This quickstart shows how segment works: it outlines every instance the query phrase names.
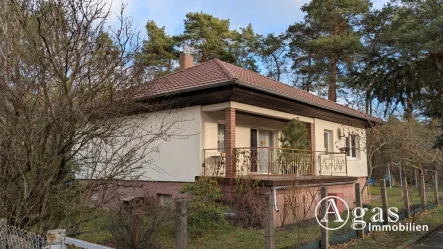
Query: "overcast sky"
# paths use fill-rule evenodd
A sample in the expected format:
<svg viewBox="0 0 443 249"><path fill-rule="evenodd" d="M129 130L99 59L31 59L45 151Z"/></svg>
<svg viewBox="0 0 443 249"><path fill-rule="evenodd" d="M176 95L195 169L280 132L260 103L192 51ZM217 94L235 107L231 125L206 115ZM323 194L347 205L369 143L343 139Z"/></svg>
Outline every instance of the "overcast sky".
<svg viewBox="0 0 443 249"><path fill-rule="evenodd" d="M148 20L154 20L160 26L165 26L167 33L172 35L181 33L183 30L183 23L186 13L202 11L224 19L230 19L231 23L231 28L235 29L252 23L255 32L262 34L284 32L288 26L303 19L303 13L299 8L310 0L106 0L111 4L114 15L117 14L122 3L127 4L126 15L132 18L136 27L141 33L143 38L146 34L144 27ZM375 8L380 8L389 0L373 0L373 4Z"/></svg>

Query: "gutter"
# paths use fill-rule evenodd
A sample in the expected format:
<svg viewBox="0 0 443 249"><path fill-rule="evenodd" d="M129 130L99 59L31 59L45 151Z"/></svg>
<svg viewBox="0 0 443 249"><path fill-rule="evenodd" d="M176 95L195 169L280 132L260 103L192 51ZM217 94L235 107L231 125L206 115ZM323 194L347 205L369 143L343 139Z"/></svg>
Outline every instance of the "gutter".
<svg viewBox="0 0 443 249"><path fill-rule="evenodd" d="M280 212L279 211L277 204L277 200L276 196L277 190L280 190L292 188L295 186L278 186L276 187L270 187L272 193L274 198L274 209L276 212ZM351 184L356 182L354 181L348 181L344 182L336 182L332 183L316 184L311 184L303 185L303 187L309 187L322 186L326 186L344 184Z"/></svg>

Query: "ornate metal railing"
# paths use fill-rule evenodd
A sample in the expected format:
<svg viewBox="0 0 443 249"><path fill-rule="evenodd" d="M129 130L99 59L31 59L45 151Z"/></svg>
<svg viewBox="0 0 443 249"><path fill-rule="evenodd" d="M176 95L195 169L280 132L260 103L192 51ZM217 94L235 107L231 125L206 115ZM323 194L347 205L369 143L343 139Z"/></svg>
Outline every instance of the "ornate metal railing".
<svg viewBox="0 0 443 249"><path fill-rule="evenodd" d="M226 154L225 152L218 149L204 149L203 152L203 170L202 174L205 176L218 176L223 177L225 176L226 168Z"/></svg>
<svg viewBox="0 0 443 249"><path fill-rule="evenodd" d="M254 173L258 174L281 175L314 175L313 165L314 164L312 151L268 147L258 147L254 148L235 148L235 157L237 172L237 174L249 174Z"/></svg>
<svg viewBox="0 0 443 249"><path fill-rule="evenodd" d="M347 176L347 161L346 154L342 153L332 153L320 152L316 152L316 160L318 172L319 175L343 176Z"/></svg>
<svg viewBox="0 0 443 249"><path fill-rule="evenodd" d="M236 175L262 174L269 175L293 175L297 176L318 175L347 175L347 168L346 155L341 153L314 152L309 150L303 150L267 147L245 147L243 148L234 148L234 161L236 165ZM226 162L227 160L225 152L219 149L203 149L203 175L208 176L218 176L225 177Z"/></svg>

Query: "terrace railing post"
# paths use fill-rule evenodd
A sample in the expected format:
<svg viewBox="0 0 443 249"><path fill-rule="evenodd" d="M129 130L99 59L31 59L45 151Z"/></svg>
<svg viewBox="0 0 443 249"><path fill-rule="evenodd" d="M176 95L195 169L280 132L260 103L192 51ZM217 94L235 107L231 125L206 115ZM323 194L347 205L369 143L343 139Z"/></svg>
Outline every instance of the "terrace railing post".
<svg viewBox="0 0 443 249"><path fill-rule="evenodd" d="M274 209L273 204L274 202L273 193L266 193L265 196L265 214L264 218L265 218L264 222L265 230L265 249L273 249L275 248L274 241L274 212L273 214Z"/></svg>
<svg viewBox="0 0 443 249"><path fill-rule="evenodd" d="M176 248L179 249L186 249L187 247L187 202L186 198L178 198L176 202L176 212L177 216L176 233Z"/></svg>
<svg viewBox="0 0 443 249"><path fill-rule="evenodd" d="M410 206L409 202L408 187L407 179L406 176L403 180L403 185L402 189L404 204L405 214L405 218L409 218L410 216Z"/></svg>
<svg viewBox="0 0 443 249"><path fill-rule="evenodd" d="M66 247L64 243L64 239L66 235L66 229L56 229L54 230L49 230L47 233L47 241L48 249L65 249Z"/></svg>
<svg viewBox="0 0 443 249"><path fill-rule="evenodd" d="M434 180L435 181L434 192L435 202L438 207L440 203L439 202L438 186L438 171L435 171Z"/></svg>
<svg viewBox="0 0 443 249"><path fill-rule="evenodd" d="M381 179L380 181L381 189L382 207L383 213L383 224L388 224L388 204L386 188L386 181L385 179Z"/></svg>
<svg viewBox="0 0 443 249"><path fill-rule="evenodd" d="M355 183L356 207L359 207L361 213L362 204L362 200L360 188L360 183ZM360 229L362 230L357 230L357 235L359 238L363 238L364 236L364 229ZM356 214L360 216L362 214L360 213ZM363 220L363 218L360 219Z"/></svg>
<svg viewBox="0 0 443 249"><path fill-rule="evenodd" d="M328 228L328 223L327 210L328 208L327 201L323 201L322 203L321 201L321 219L325 218L327 220L324 222L322 222L321 233L321 249L328 249L329 247L329 230L325 228ZM327 197L328 196L328 192L327 187L323 186L322 188L321 186L321 199L323 199Z"/></svg>

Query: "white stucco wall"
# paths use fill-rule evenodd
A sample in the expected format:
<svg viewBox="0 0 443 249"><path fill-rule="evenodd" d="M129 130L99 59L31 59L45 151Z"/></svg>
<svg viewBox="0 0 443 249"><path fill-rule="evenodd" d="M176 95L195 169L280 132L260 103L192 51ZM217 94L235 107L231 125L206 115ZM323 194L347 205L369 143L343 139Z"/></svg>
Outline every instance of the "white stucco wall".
<svg viewBox="0 0 443 249"><path fill-rule="evenodd" d="M201 106L193 106L195 107L182 108L179 112L172 114L162 112L158 113L150 114L149 121L145 126L158 125L164 120L173 119L181 120L176 123L172 129L176 129L175 136L166 141L161 140L154 144L159 146L159 151L152 156L154 160L153 165L144 168L142 180L166 181L179 182L191 182L195 180L195 176L199 175L201 166L200 162L201 154Z"/></svg>
<svg viewBox="0 0 443 249"><path fill-rule="evenodd" d="M319 119L315 119L315 151L324 151L325 146L324 143L324 131L328 130L332 131L333 143L333 152L339 152L338 147L344 146L344 137L339 141L337 134L337 129L339 128L343 130L344 125L336 123ZM367 177L367 157L364 151L358 151L359 154L358 158L353 158L347 157L348 172L348 176L363 177ZM356 132L361 133L362 130L354 127L350 127L351 130Z"/></svg>

